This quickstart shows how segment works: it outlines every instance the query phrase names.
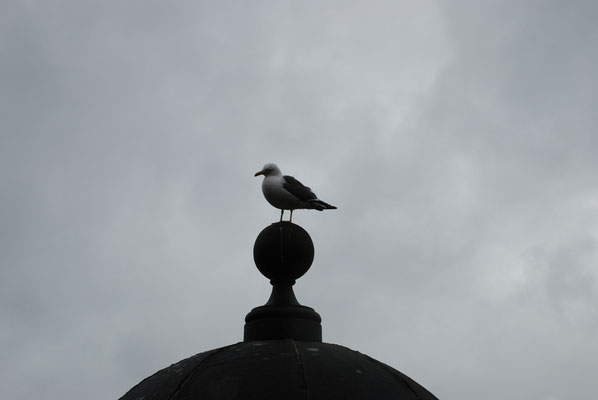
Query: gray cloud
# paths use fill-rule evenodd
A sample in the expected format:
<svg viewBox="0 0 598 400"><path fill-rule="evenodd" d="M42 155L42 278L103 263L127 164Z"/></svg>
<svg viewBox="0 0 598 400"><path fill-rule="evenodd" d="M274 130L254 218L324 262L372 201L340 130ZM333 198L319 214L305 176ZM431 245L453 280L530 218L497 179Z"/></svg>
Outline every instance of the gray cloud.
<svg viewBox="0 0 598 400"><path fill-rule="evenodd" d="M589 377L596 372L597 229L596 134L597 7L591 2L492 2L478 3L390 2L363 3L261 2L243 6L236 3L66 2L7 2L0 20L0 49L2 145L0 149L0 277L2 364L0 383L2 398L61 397L116 398L150 373L189 355L241 340L244 314L267 300L269 284L254 270L250 252L257 232L279 215L264 202L254 172L272 160L340 209L329 213L296 212L295 220L310 232L316 244L316 261L310 273L296 284L297 297L324 316L324 339L360 350L412 376L440 398L590 399L594 389Z"/></svg>

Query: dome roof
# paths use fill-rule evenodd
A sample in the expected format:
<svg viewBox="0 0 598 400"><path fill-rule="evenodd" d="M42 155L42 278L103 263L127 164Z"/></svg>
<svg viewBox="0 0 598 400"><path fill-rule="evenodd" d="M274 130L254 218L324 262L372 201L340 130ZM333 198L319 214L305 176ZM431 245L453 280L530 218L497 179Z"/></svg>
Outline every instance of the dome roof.
<svg viewBox="0 0 598 400"><path fill-rule="evenodd" d="M183 360L164 369L145 379L123 396L120 400L175 400L192 399L213 400L244 399L267 400L320 399L324 400L341 399L391 399L412 400L437 399L431 393L410 378L389 366L356 351L337 345L319 342L298 341L291 339L243 342L201 353Z"/></svg>
<svg viewBox="0 0 598 400"><path fill-rule="evenodd" d="M131 389L121 400L189 400L193 399L278 400L310 399L335 400L373 399L415 400L437 399L432 394L407 376L392 368L363 354L341 346L322 342L321 317L315 310L298 303L292 288L296 280L308 271L313 261L314 249L310 236L303 228L286 221L270 225L259 234L254 246L254 259L259 270L272 283L272 292L266 304L255 308L245 316L244 342L201 353L183 360L154 374Z"/></svg>

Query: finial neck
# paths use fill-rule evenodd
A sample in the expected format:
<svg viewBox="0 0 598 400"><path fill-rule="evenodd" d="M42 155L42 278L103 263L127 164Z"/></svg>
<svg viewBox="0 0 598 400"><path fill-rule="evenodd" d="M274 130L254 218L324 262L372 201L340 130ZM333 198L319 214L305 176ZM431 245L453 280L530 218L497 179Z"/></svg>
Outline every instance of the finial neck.
<svg viewBox="0 0 598 400"><path fill-rule="evenodd" d="M270 306L283 305L300 305L295 295L292 287L295 281L289 282L277 282L271 281L272 285L273 285L271 294L269 299L266 304Z"/></svg>

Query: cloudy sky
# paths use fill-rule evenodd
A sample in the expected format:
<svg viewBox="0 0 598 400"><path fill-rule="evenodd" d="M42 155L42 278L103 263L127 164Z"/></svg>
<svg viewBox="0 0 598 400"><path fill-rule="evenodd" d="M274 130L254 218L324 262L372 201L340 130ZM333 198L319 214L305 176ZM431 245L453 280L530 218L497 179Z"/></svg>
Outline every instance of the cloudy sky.
<svg viewBox="0 0 598 400"><path fill-rule="evenodd" d="M357 349L406 373L443 400L588 400L595 398L598 357L598 5L595 1L217 1L68 1L3 0L0 22L0 399L64 398L116 399L149 374L188 356L242 340L244 315L269 297L269 284L253 266L252 247L257 234L280 215L264 201L255 172L270 160L311 187L324 200L338 206L335 212L296 211L294 221L310 232L317 250L313 268L295 287L299 300L322 314L324 341Z"/></svg>

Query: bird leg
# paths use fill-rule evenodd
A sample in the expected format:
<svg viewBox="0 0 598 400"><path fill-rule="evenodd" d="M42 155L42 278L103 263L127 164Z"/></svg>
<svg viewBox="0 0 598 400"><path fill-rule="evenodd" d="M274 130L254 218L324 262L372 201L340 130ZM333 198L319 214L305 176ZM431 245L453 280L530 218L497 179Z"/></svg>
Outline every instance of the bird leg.
<svg viewBox="0 0 598 400"><path fill-rule="evenodd" d="M280 222L282 222L283 217L284 209L281 209L281 213Z"/></svg>
<svg viewBox="0 0 598 400"><path fill-rule="evenodd" d="M292 222L292 217L293 211L291 208L290 213L290 217L289 222Z"/></svg>

